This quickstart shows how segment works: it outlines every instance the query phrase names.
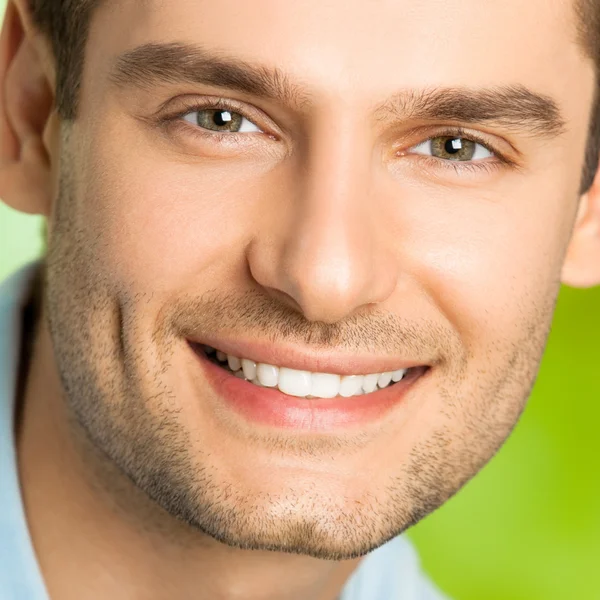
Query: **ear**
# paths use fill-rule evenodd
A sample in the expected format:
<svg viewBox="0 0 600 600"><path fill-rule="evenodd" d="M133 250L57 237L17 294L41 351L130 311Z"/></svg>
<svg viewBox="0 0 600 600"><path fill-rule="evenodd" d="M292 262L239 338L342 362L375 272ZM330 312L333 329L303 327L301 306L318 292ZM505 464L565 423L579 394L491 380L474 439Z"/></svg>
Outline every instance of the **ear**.
<svg viewBox="0 0 600 600"><path fill-rule="evenodd" d="M600 168L596 175L594 183L588 192L581 197L579 209L574 229L567 253L561 277L563 283L572 287L589 288L600 284Z"/></svg>
<svg viewBox="0 0 600 600"><path fill-rule="evenodd" d="M6 204L22 212L49 216L52 202L52 175L50 155L46 142L48 138L46 129L52 123L54 96L48 76L48 69L41 59L39 34L35 34L30 22L26 2L22 0L9 0L6 11L0 41L0 197Z"/></svg>

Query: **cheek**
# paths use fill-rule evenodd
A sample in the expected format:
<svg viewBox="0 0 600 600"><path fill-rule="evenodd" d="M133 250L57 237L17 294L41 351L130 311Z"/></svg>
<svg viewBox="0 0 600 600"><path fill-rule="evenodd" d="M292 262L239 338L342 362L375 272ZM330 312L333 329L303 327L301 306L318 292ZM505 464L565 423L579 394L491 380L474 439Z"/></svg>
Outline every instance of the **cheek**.
<svg viewBox="0 0 600 600"><path fill-rule="evenodd" d="M478 347L491 340L510 340L522 336L523 322L536 317L556 295L565 246L569 235L570 203L569 196L576 198L564 185L561 191L545 189L543 185L525 186L521 185L503 194L469 191L461 195L447 190L414 199L404 216L406 264L412 275L425 289L430 299L470 347Z"/></svg>
<svg viewBox="0 0 600 600"><path fill-rule="evenodd" d="M255 232L256 208L260 195L262 176L244 169L235 170L217 162L201 165L150 159L146 156L139 161L128 157L104 159L92 186L87 191L86 207L93 205L98 227L110 276L138 287L139 291L168 292L183 284L198 287L198 281L217 285L217 277L241 264L243 253Z"/></svg>

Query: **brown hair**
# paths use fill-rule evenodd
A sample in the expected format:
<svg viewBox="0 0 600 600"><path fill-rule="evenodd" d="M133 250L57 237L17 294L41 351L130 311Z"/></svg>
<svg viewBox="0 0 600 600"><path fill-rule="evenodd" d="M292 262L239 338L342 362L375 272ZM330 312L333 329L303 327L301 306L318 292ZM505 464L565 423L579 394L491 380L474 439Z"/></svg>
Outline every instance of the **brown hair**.
<svg viewBox="0 0 600 600"><path fill-rule="evenodd" d="M57 63L57 107L63 119L72 120L76 117L81 75L83 68L86 39L93 11L102 0L28 0L34 23L49 38ZM578 17L578 41L596 65L596 78L597 84L594 104L592 110L585 162L582 174L581 191L586 191L592 186L600 158L600 0L575 0L575 6Z"/></svg>
<svg viewBox="0 0 600 600"><path fill-rule="evenodd" d="M28 0L33 22L48 38L55 56L57 71L57 93L56 102L59 113L65 120L72 120L76 117L81 76L83 69L86 40L90 25L92 13L102 0Z"/></svg>
<svg viewBox="0 0 600 600"><path fill-rule="evenodd" d="M591 186L599 166L600 152L600 0L575 0L577 14L578 34L579 41L586 53L594 62L596 69L596 84L595 99L593 103L584 168L583 168L581 188L582 193L588 190Z"/></svg>

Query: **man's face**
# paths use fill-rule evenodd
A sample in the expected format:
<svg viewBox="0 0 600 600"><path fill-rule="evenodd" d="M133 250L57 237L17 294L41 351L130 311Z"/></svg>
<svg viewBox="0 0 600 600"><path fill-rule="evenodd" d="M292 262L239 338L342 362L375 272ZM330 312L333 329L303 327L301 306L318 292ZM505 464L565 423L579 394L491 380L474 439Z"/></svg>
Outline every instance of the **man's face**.
<svg viewBox="0 0 600 600"><path fill-rule="evenodd" d="M593 88L592 68L576 44L573 8L558 0L360 1L220 0L120 1L103 6L93 15L78 117L64 138L60 192L50 224L47 300L54 348L68 403L96 445L166 510L224 542L245 547L293 551L325 558L351 558L376 547L440 505L485 464L511 431L531 389L547 336L565 254L576 212ZM299 399L295 421L287 397L235 378L194 353L190 340L283 367L297 367L301 358L306 371L361 375L413 366L404 380L387 390L331 400ZM232 74L231 66L262 68L261 76ZM276 401L281 401L283 418L277 422ZM350 417L349 405L362 407Z"/></svg>

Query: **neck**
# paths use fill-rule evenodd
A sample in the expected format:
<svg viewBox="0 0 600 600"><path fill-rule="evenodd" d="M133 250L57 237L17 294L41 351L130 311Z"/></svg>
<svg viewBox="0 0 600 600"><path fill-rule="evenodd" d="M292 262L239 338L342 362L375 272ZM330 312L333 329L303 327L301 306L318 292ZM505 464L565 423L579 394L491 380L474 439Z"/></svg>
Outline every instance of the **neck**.
<svg viewBox="0 0 600 600"><path fill-rule="evenodd" d="M69 413L53 356L52 346L45 318L40 318L22 391L17 432L17 447L21 484L29 528L38 559L50 596L57 600L85 596L87 600L111 598L117 600L141 597L150 600L168 597L193 598L199 596L220 599L268 600L297 599L335 600L360 560L326 561L299 555L231 548L176 520L151 501L95 447Z"/></svg>

